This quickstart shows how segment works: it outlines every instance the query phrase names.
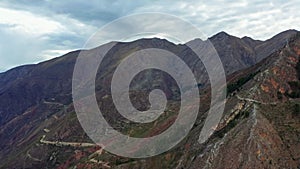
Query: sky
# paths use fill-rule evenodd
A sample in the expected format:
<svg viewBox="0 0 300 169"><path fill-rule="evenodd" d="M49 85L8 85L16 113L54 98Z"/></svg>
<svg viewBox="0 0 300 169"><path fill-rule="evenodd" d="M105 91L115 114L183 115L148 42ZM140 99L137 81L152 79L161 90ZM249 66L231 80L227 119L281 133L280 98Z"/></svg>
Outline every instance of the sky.
<svg viewBox="0 0 300 169"><path fill-rule="evenodd" d="M60 56L70 51L83 48L87 40L98 30L105 25L121 17L129 15L147 12L160 12L173 15L183 19L194 25L202 32L209 37L219 32L224 31L232 35L239 37L248 36L255 39L264 40L270 38L276 34L285 30L292 29L300 30L300 0L253 0L249 1L243 0L239 1L235 0L211 0L207 1L197 0L139 0L135 1L131 0L68 0L0 0L0 72L2 72L20 65L36 63ZM116 31L115 35L123 33ZM125 27L123 29L133 29Z"/></svg>

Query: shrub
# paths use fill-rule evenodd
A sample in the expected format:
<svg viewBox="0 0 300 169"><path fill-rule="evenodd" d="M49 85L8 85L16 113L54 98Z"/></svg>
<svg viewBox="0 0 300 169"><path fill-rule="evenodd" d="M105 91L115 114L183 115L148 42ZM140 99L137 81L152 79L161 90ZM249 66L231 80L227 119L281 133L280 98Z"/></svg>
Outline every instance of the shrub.
<svg viewBox="0 0 300 169"><path fill-rule="evenodd" d="M298 78L299 81L300 79L300 58L299 58L295 68L297 72Z"/></svg>
<svg viewBox="0 0 300 169"><path fill-rule="evenodd" d="M280 100L282 100L283 96L281 92L279 91L277 91L277 98Z"/></svg>
<svg viewBox="0 0 300 169"><path fill-rule="evenodd" d="M300 114L300 105L299 104L295 104L294 107L293 113L292 111L293 116L299 116Z"/></svg>
<svg viewBox="0 0 300 169"><path fill-rule="evenodd" d="M227 95L237 90L250 80L254 78L254 77L259 71L257 72L248 74L247 76L241 78L235 82L228 85L227 88Z"/></svg>

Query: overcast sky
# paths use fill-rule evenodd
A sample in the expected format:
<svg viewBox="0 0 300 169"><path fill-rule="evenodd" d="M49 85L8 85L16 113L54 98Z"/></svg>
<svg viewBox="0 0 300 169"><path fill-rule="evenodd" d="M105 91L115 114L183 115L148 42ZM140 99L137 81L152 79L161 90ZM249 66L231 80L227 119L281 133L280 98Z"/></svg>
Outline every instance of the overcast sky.
<svg viewBox="0 0 300 169"><path fill-rule="evenodd" d="M247 36L262 40L267 39L278 33L288 29L295 29L300 30L300 0L273 0L269 1L255 0L248 1L214 0L205 1L197 0L184 0L180 1L170 0L138 0L134 1L118 0L43 0L0 0L0 72L2 72L16 66L26 64L39 62L59 56L73 50L82 48L89 37L104 25L120 17L132 14L146 12L161 12L174 15L184 19L190 22L199 28L206 36L211 36L221 31L240 37Z"/></svg>

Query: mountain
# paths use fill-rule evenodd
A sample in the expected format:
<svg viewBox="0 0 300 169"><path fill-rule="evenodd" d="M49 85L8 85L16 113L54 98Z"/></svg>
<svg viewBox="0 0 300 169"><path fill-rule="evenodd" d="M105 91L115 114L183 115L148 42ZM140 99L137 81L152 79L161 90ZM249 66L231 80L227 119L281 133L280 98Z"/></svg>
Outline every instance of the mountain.
<svg viewBox="0 0 300 169"><path fill-rule="evenodd" d="M204 156L195 158L194 168L204 167L213 168L299 168L300 161L299 142L300 112L298 108L299 104L299 96L292 93L297 93L299 89L299 61L300 37L299 34L290 40L282 49L278 50L254 66L232 75L229 87L234 88L228 97L224 117L216 130L215 135L218 139L214 142L212 140L212 146L207 153L203 153Z"/></svg>
<svg viewBox="0 0 300 169"><path fill-rule="evenodd" d="M161 155L146 159L130 159L116 156L104 151L90 140L81 127L77 119L72 102L72 76L75 62L80 51L75 51L54 59L34 65L21 66L0 74L0 168L74 168L109 168L254 168L296 168L300 166L300 123L299 119L300 105L299 100L300 94L299 69L300 42L299 33L293 29L281 33L266 41L254 40L248 37L238 38L222 32L204 41L196 39L185 44L176 45L166 40L156 38L150 39L142 39L131 42L119 42L110 50L99 69L96 81L97 100L109 122L124 121L113 106L109 90L112 76L119 62L135 51L150 48L156 48L168 50L181 57L194 73L201 90L201 108L196 123L188 136L175 148ZM197 61L197 57L187 45L201 46L210 42L213 44L220 57L226 71L228 84L228 93L225 111L222 120L210 140L204 144L198 144L198 137L209 108L210 101L209 80L202 63ZM176 118L176 105L178 97L176 82L168 75L155 71L149 71L136 76L131 86L133 103L138 103L137 107L142 109L147 107L149 90L157 87L163 90L171 101L168 113L156 123L150 123L146 127L133 124L123 126L122 132L129 133L138 137L153 135L163 132ZM97 48L82 52L89 53L101 51L104 45ZM86 81L81 85L89 85L92 81ZM131 126L135 126L139 129L132 130Z"/></svg>
<svg viewBox="0 0 300 169"><path fill-rule="evenodd" d="M293 30L289 30L280 33L272 38L265 41L255 40L251 38L247 37L239 38L230 35L224 32L221 32L208 39L213 44L217 51L223 64L227 74L230 74L234 72L251 66L260 61L282 47L286 44L289 37L293 36L297 31ZM197 45L199 42L197 39L189 42L188 43Z"/></svg>

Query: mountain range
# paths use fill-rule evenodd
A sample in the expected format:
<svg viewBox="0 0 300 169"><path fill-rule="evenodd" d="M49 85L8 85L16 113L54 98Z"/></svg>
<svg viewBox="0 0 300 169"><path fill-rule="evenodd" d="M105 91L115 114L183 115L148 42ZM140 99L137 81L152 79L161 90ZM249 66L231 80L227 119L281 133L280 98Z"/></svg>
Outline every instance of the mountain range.
<svg viewBox="0 0 300 169"><path fill-rule="evenodd" d="M164 39L155 38L138 40L130 42L117 42L104 59L97 73L95 91L99 107L104 113L105 118L122 132L135 137L144 137L156 135L163 132L173 123L177 116L178 104L178 88L175 81L168 75L158 71L152 70L141 73L136 76L131 84L131 100L138 109L145 109L149 106L148 95L151 89L158 88L164 91L170 103L164 114L157 121L144 125L129 123L118 112L114 106L111 96L110 85L113 74L119 63L125 58L136 51L149 48L156 48L171 51L182 59L192 70L196 78L200 92L201 100L199 114L195 124L187 137L171 150L155 157L140 159L131 159L110 154L94 143L83 130L77 118L72 101L72 79L75 62L79 54L100 51L106 44L97 48L83 51L74 51L42 63L17 67L0 74L0 168L125 168L189 168L193 169L204 168L220 169L227 168L300 168L300 33L295 30L287 30L265 41L255 40L249 37L240 38L221 32L211 37L207 40L195 39L184 44L175 44ZM208 141L202 144L198 142L199 135L210 106L210 88L209 78L203 64L188 46L201 46L207 43L211 43L217 51L225 70L227 81L227 94L224 114L214 133ZM90 85L92 81L85 81L81 85Z"/></svg>

